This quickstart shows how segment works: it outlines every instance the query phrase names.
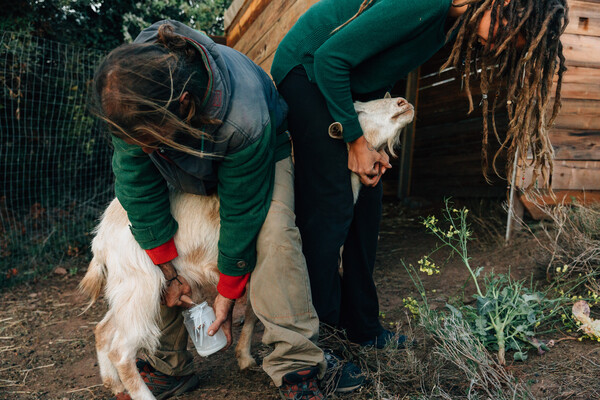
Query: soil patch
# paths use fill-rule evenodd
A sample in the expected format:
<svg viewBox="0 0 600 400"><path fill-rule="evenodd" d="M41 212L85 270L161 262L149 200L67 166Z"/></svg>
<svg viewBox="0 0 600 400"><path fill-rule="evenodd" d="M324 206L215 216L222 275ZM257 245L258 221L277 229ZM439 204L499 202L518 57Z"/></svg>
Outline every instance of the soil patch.
<svg viewBox="0 0 600 400"><path fill-rule="evenodd" d="M0 294L0 399L109 399L112 395L102 387L95 353L93 329L107 311L103 299L83 313L88 301L77 293L77 286L87 266L82 262L75 274L52 275L38 281L7 290ZM417 294L400 261L413 264L436 246L434 238L426 234L419 218L438 211L439 204L413 211L394 202L385 202L375 276L380 298L380 310L383 323L392 329L409 330L409 321L402 299ZM522 382L527 382L535 396L540 399L600 399L600 347L596 342L572 340L567 334L557 333L551 337L559 343L542 357L531 352L527 362L509 363L508 370ZM516 278L531 278L542 286L545 282L545 257L530 237L519 235L508 247L503 244L503 220L491 213L475 213L473 228L478 239L471 248L472 264L486 267L486 271L509 272ZM277 390L259 367L245 372L238 371L232 348L205 359L196 356L196 369L202 378L198 390L178 398L183 400L200 399L279 399ZM468 301L473 291L466 272L456 259L450 259L443 265L442 274L424 278L424 285L434 306L443 307L449 298L460 296ZM259 327L254 339L253 353L259 362L270 350L259 342L262 331ZM340 397L348 400L373 398L373 392L368 389ZM406 391L397 393L399 399L415 393L414 385L407 385ZM240 325L235 327L235 334L239 335ZM75 271L70 262L68 270Z"/></svg>

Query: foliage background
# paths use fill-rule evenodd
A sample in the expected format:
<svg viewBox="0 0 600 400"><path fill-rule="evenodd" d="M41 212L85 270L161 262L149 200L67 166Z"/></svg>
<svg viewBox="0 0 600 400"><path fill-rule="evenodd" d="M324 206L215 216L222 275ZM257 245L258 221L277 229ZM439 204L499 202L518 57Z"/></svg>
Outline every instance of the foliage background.
<svg viewBox="0 0 600 400"><path fill-rule="evenodd" d="M178 20L196 29L205 31L208 35L223 35L223 15L232 0L153 0L143 1L121 0L26 0L24 1L5 1L0 19L0 31L27 32L39 37L80 46L108 51L126 41L131 41L144 28L159 20L167 18Z"/></svg>

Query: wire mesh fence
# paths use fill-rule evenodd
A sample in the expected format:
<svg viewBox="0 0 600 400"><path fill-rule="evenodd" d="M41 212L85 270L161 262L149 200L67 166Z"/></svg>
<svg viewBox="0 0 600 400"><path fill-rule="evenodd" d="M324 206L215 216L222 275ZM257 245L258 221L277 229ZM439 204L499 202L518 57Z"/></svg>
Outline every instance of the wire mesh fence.
<svg viewBox="0 0 600 400"><path fill-rule="evenodd" d="M102 209L113 196L112 174L110 168L110 149L100 122L88 113L87 104L94 69L102 56L101 52L72 46L20 33L0 32L0 80L2 101L0 108L0 287L35 277L57 266L69 265L71 258L87 253L89 235Z"/></svg>

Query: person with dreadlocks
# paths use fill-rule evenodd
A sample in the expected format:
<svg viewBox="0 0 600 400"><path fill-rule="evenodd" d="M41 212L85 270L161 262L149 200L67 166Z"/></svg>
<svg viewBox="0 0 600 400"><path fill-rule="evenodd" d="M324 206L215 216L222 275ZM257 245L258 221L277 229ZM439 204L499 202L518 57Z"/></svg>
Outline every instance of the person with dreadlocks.
<svg viewBox="0 0 600 400"><path fill-rule="evenodd" d="M202 196L218 192L220 200L220 226L218 264L220 275L214 307L217 320L208 328L210 334L223 326L229 346L231 342L231 313L235 299L241 297L251 276L248 297L257 316L265 327L263 343L273 346L273 351L263 359L262 366L278 388L283 399L323 400L318 378L323 378L337 386L337 391L350 391L360 386L364 380L357 366L340 364L340 360L317 347L319 324L311 299L308 275L294 218L293 177L290 140L286 128L287 107L266 72L236 50L215 43L205 35L177 21L160 21L141 32L133 44L125 44L112 51L98 67L94 79L96 113L109 125L114 147L113 163L116 195L128 216L133 236L164 275L166 284L160 314L161 339L157 351L138 360L137 367L146 385L157 398L164 399L193 389L199 382L193 371L193 356L187 350L188 337L181 312L189 303L190 285L178 272L171 261L178 256L173 237L179 228L170 211L169 190L177 190ZM127 393L118 393L117 400L130 399Z"/></svg>
<svg viewBox="0 0 600 400"><path fill-rule="evenodd" d="M546 132L559 110L561 77L565 70L560 37L567 23L566 0L321 0L301 16L279 45L271 69L272 76L289 107L288 122L294 145L296 213L309 273L314 304L321 322L344 329L349 340L367 346L381 347L393 340L403 347L406 339L403 335L396 337L380 325L377 292L372 278L381 214L382 189L380 178L391 166L387 155L376 151L364 140L352 100L368 100L382 96L399 79L426 61L449 40L454 40L453 50L443 68L453 65L464 78L472 111L473 102L469 88L474 74L481 68L480 81L484 119L482 148L484 173L487 173L488 114L502 102L506 102L510 121L507 134L503 139L493 130L503 149L508 152L508 170L510 175L513 157L523 160L531 152L535 171L546 174L552 165L552 149ZM350 186L350 171L358 173L364 186L354 207ZM344 143L328 137L328 127L334 122L342 123ZM490 107L488 94L492 83L503 82ZM554 72L558 72L558 83L555 95L551 93ZM556 99L551 114L545 112L552 95ZM342 245L343 275L339 274L340 249ZM480 59L476 68L473 60Z"/></svg>

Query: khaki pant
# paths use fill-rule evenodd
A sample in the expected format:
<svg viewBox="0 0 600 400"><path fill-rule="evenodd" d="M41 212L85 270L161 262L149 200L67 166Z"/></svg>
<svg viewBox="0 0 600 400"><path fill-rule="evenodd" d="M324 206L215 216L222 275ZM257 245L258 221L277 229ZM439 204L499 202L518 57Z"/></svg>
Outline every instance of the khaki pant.
<svg viewBox="0 0 600 400"><path fill-rule="evenodd" d="M318 366L322 377L326 366L322 350L317 346L319 320L312 304L309 280L304 257L302 253L300 234L295 224L293 183L293 165L290 157L276 163L275 182L272 201L269 212L259 234L257 244L257 264L251 275L249 298L255 313L265 327L263 343L274 347L273 352L263 359L263 368L278 387L282 384L282 378L285 374L307 367ZM180 308L170 308L161 306L162 323L161 327L162 335L159 348L153 356L144 355L146 359L159 371L169 375L185 375L193 373L192 354L187 351L188 336L184 326Z"/></svg>

